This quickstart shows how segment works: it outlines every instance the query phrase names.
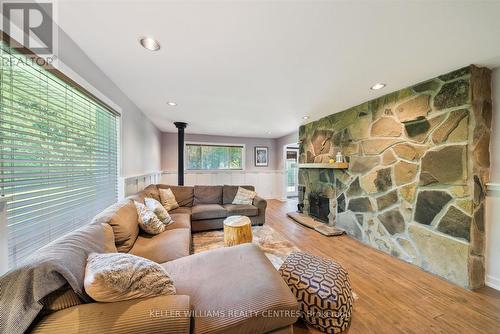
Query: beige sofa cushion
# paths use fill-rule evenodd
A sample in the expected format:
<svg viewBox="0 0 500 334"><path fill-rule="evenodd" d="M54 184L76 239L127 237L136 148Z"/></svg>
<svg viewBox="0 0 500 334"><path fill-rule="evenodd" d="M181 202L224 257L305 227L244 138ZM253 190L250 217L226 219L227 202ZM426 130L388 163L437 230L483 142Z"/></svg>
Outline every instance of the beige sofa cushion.
<svg viewBox="0 0 500 334"><path fill-rule="evenodd" d="M198 314L207 314L219 311L228 314L223 317L193 317L194 324L193 333L265 333L295 323L297 319L299 306L294 296L275 268L259 248L251 243L237 246L217 249L193 255L169 262L162 265L172 277L176 285L177 293L189 295L193 311ZM270 316L274 310L283 316Z"/></svg>
<svg viewBox="0 0 500 334"><path fill-rule="evenodd" d="M179 213L177 214L172 214L171 216L173 223L169 224L166 228L168 230L180 228L190 229L191 227L191 223L190 214L185 214Z"/></svg>
<svg viewBox="0 0 500 334"><path fill-rule="evenodd" d="M222 186L194 186L194 201L193 205L206 204L222 204Z"/></svg>
<svg viewBox="0 0 500 334"><path fill-rule="evenodd" d="M179 207L179 205L175 197L175 196L170 188L165 188L167 189L161 189L159 190L161 203L167 211L169 211L175 209Z"/></svg>
<svg viewBox="0 0 500 334"><path fill-rule="evenodd" d="M185 206L190 207L193 205L194 193L194 188L190 186L179 186L169 185L159 184L157 189L163 189L170 188L175 196L176 199L180 207L184 207Z"/></svg>
<svg viewBox="0 0 500 334"><path fill-rule="evenodd" d="M186 214L191 215L192 211L192 207L183 206L176 209L170 211L169 213L170 215L179 214Z"/></svg>
<svg viewBox="0 0 500 334"><path fill-rule="evenodd" d="M192 215L191 213L192 220L200 220L209 219L222 218L227 217L227 212L224 207L218 204L201 204L193 206L192 211Z"/></svg>
<svg viewBox="0 0 500 334"><path fill-rule="evenodd" d="M171 295L177 293L171 278L164 268L154 262L147 259L129 254L115 253L100 254L98 253L92 253L88 256L85 274L85 278L84 285L86 293L95 300L101 302L115 302L137 298L152 297L162 295Z"/></svg>
<svg viewBox="0 0 500 334"><path fill-rule="evenodd" d="M156 199L154 200L160 201L160 194L157 185L153 184L152 184L148 186L143 190L145 197L148 197Z"/></svg>
<svg viewBox="0 0 500 334"><path fill-rule="evenodd" d="M239 215L250 217L257 216L258 214L258 208L252 205L248 205L238 204L240 205L232 204L226 204L222 206L226 209L228 216Z"/></svg>
<svg viewBox="0 0 500 334"><path fill-rule="evenodd" d="M238 190L239 186L228 185L224 185L223 188L223 204L232 204ZM255 190L254 186L245 185L240 187L248 190L255 191Z"/></svg>
<svg viewBox="0 0 500 334"><path fill-rule="evenodd" d="M31 329L30 333L37 334L131 334L135 333L148 334L190 334L190 309L189 296L183 295L164 295L160 296L117 302L111 305L107 303L95 303L83 304L53 313L40 319Z"/></svg>
<svg viewBox="0 0 500 334"><path fill-rule="evenodd" d="M130 254L132 254L143 257L158 263L162 263L190 255L191 237L190 229L184 228L178 228L165 231L157 235L152 235L144 234L139 236L134 246L130 251Z"/></svg>
<svg viewBox="0 0 500 334"><path fill-rule="evenodd" d="M112 227L116 246L118 252L128 252L132 247L139 233L138 217L136 208L133 201L126 199L115 204L109 207L95 217L93 221L95 223L107 223Z"/></svg>
<svg viewBox="0 0 500 334"><path fill-rule="evenodd" d="M59 289L48 295L42 300L43 307L42 313L49 313L57 311L78 305L82 304L82 301L69 285L65 285L63 288Z"/></svg>

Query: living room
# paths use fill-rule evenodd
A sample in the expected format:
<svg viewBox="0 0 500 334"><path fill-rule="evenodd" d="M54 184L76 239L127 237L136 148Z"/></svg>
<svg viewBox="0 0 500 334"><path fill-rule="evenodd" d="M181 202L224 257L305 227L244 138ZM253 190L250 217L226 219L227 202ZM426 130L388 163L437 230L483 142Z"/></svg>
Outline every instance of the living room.
<svg viewBox="0 0 500 334"><path fill-rule="evenodd" d="M500 44L496 42L500 27L500 1L141 1L135 0L9 1L0 1L2 22L0 94L0 333L498 333L500 326L500 114Z"/></svg>

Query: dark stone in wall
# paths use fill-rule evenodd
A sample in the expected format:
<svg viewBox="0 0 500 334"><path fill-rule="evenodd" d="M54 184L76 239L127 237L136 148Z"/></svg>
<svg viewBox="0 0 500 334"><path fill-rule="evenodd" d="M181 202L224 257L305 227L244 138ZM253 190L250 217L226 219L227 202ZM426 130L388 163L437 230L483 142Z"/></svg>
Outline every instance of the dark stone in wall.
<svg viewBox="0 0 500 334"><path fill-rule="evenodd" d="M345 212L346 208L346 201L345 196L346 195L342 194L337 198L337 204L338 212L340 213Z"/></svg>
<svg viewBox="0 0 500 334"><path fill-rule="evenodd" d="M363 190L361 188L359 181L359 177L356 177L356 178L350 185L347 191L347 196L352 197L354 197L359 196L363 194Z"/></svg>
<svg viewBox="0 0 500 334"><path fill-rule="evenodd" d="M391 235L398 233L404 232L405 228L405 224L404 219L399 210L397 209L393 209L378 216L379 219L384 226Z"/></svg>
<svg viewBox="0 0 500 334"><path fill-rule="evenodd" d="M466 167L466 146L462 145L454 145L452 146L446 146L438 150L433 151L429 151L422 157L422 170L420 178L420 185L426 185L434 183L451 184L465 184L467 174Z"/></svg>
<svg viewBox="0 0 500 334"><path fill-rule="evenodd" d="M398 202L398 197L397 190L394 190L390 192L377 198L377 206L379 211L381 211L389 207L394 204Z"/></svg>
<svg viewBox="0 0 500 334"><path fill-rule="evenodd" d="M439 224L437 229L441 232L445 233L454 237L463 238L470 241L471 218L460 210L453 206L451 206L441 220Z"/></svg>
<svg viewBox="0 0 500 334"><path fill-rule="evenodd" d="M444 84L438 94L434 98L434 107L438 110L461 106L467 104L469 100L469 81L464 79L459 80L455 81Z"/></svg>
<svg viewBox="0 0 500 334"><path fill-rule="evenodd" d="M442 80L443 81L449 81L457 78L462 77L469 74L470 72L470 67L468 66L440 76L438 78Z"/></svg>
<svg viewBox="0 0 500 334"><path fill-rule="evenodd" d="M478 205L484 201L485 195L484 189L482 184L478 176L476 175L474 175L474 204L477 205Z"/></svg>
<svg viewBox="0 0 500 334"><path fill-rule="evenodd" d="M369 198L365 197L361 198L357 198L349 200L348 210L355 212L372 212L373 208Z"/></svg>
<svg viewBox="0 0 500 334"><path fill-rule="evenodd" d="M376 187L379 192L384 192L388 190L392 187L391 168L384 168L386 169L381 169L377 171L377 176L374 182Z"/></svg>
<svg viewBox="0 0 500 334"><path fill-rule="evenodd" d="M442 191L423 191L418 194L415 216L415 221L426 225L430 225L435 217L452 198L451 195L446 192Z"/></svg>
<svg viewBox="0 0 500 334"><path fill-rule="evenodd" d="M355 214L357 220L360 225L363 226L364 219L364 215L362 214Z"/></svg>
<svg viewBox="0 0 500 334"><path fill-rule="evenodd" d="M414 86L411 88L417 93L419 93L429 91L435 91L439 88L440 84L441 83L437 80L433 79Z"/></svg>

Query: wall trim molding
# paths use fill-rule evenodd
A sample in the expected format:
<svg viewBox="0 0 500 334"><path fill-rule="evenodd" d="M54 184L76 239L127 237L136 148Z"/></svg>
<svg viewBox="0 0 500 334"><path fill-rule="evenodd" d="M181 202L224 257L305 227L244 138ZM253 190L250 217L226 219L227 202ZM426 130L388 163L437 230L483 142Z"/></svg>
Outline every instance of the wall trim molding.
<svg viewBox="0 0 500 334"><path fill-rule="evenodd" d="M489 191L496 192L500 192L500 183L487 183L487 190Z"/></svg>
<svg viewBox="0 0 500 334"><path fill-rule="evenodd" d="M494 277L490 275L486 275L485 284L487 286L496 290L500 291L500 278Z"/></svg>

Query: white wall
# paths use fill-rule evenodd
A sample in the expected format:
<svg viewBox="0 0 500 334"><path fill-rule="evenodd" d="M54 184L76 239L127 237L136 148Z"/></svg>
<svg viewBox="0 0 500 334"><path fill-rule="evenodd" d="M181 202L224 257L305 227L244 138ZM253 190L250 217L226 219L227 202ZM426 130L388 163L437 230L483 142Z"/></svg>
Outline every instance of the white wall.
<svg viewBox="0 0 500 334"><path fill-rule="evenodd" d="M486 204L486 280L486 284L500 291L500 68L496 68L493 72L492 82L493 86L493 129L491 141L491 175L490 182L492 183L489 188Z"/></svg>
<svg viewBox="0 0 500 334"><path fill-rule="evenodd" d="M58 57L69 68L117 105L121 110L121 138L120 142L121 150L121 176L128 176L147 173L160 170L161 166L161 132L156 127L145 115L91 60L63 31L59 29L59 36ZM69 73L64 73L71 77L73 76ZM78 78L71 78L78 82Z"/></svg>

